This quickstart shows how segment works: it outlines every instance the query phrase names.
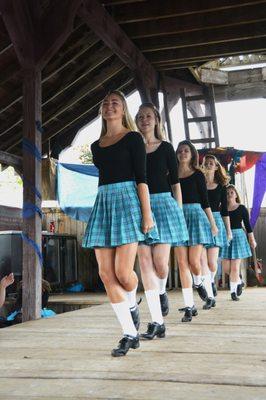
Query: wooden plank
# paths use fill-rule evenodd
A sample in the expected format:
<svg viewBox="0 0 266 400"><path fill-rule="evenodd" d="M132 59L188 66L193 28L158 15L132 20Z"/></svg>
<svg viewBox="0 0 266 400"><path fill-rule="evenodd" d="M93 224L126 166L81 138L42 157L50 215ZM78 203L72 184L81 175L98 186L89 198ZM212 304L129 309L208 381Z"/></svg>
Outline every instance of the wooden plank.
<svg viewBox="0 0 266 400"><path fill-rule="evenodd" d="M232 13L238 13L238 8L246 5L254 5L265 4L265 0L254 1L238 0L219 0L219 2L214 2L210 0L206 0L202 3L197 0L190 0L189 5L186 0L173 1L171 0L164 0L163 6L158 2L148 0L144 3L140 3L136 8L133 4L123 5L119 6L115 12L115 20L120 24L127 23L131 23L139 21L157 20L168 17L198 14L213 12L219 12L226 9L231 10Z"/></svg>
<svg viewBox="0 0 266 400"><path fill-rule="evenodd" d="M203 12L196 15L192 14L162 18L158 24L158 20L147 20L144 22L134 22L134 24L122 24L120 25L130 38L133 39L149 37L161 36L178 33L208 30L212 30L214 28L223 28L229 26L241 25L251 22L257 22L265 20L266 12L266 4L261 4L255 5L251 3L245 5L239 4L239 8L235 8L233 13L231 9L225 9L217 11L215 10L207 13Z"/></svg>
<svg viewBox="0 0 266 400"><path fill-rule="evenodd" d="M210 69L211 68L200 68L198 69L201 80L204 83L219 85L227 85L228 83L228 72L226 71Z"/></svg>
<svg viewBox="0 0 266 400"><path fill-rule="evenodd" d="M263 288L254 288L245 290L239 303L231 302L229 291L218 291L217 308L207 311L201 309L203 303L195 296L199 314L189 325L180 323L181 314L177 314L175 309L183 303L181 291L170 291L169 295L171 311L166 320L167 334L165 339L141 342L140 349L130 350L126 358L112 359L109 351L116 345L121 333L120 328L109 304L105 304L59 315L51 319L28 322L24 324L1 330L0 398L7 400L12 399L64 399L68 398L141 400L166 398L175 399L190 400L197 398L207 400L227 400L229 396L237 400L255 399L265 400L266 373L264 360L266 355L266 347L257 345L266 341L265 293ZM150 318L146 302L140 304L141 320L141 331L145 330ZM92 301L101 296L86 293L84 303Z"/></svg>
<svg viewBox="0 0 266 400"><path fill-rule="evenodd" d="M1 13L21 66L26 69L38 65L41 69L56 52L64 42L72 30L74 20L77 10L81 4L81 0L66 0L63 9L60 0L54 0L51 5L47 13L44 17L40 18L38 1L33 3L26 0L17 1L13 0L8 1L2 0L0 4L0 9Z"/></svg>
<svg viewBox="0 0 266 400"><path fill-rule="evenodd" d="M189 118L187 119L188 123L201 122L205 122L212 121L212 117L210 116L200 116L202 117L197 117Z"/></svg>
<svg viewBox="0 0 266 400"><path fill-rule="evenodd" d="M24 117L23 132L23 139L30 143L36 150L40 154L42 154L42 141L41 134L37 129L37 120L41 125L41 72L38 70L30 70L24 72L23 93L23 113ZM24 240L23 243L23 271L22 275L23 283L23 295L22 304L24 321L40 318L41 302L41 290L42 268L39 258L33 246ZM29 205L41 209L41 199L35 194L34 187L41 193L41 162L30 151L23 150L23 177L24 181L23 190L23 207ZM34 211L30 218L23 218L23 231L26 236L36 244L41 252L41 240L42 224L40 215Z"/></svg>
<svg viewBox="0 0 266 400"><path fill-rule="evenodd" d="M0 163L12 166L17 168L20 170L22 170L22 161L21 157L16 156L12 154L10 154L6 152L0 151Z"/></svg>
<svg viewBox="0 0 266 400"><path fill-rule="evenodd" d="M143 79L147 88L157 88L157 73L141 52L127 36L119 26L103 7L95 0L84 0L84 6L79 11L79 15L105 44L112 49L112 50L126 65Z"/></svg>
<svg viewBox="0 0 266 400"><path fill-rule="evenodd" d="M232 42L242 40L254 39L256 38L265 37L266 33L266 21L264 21L232 27L214 28L210 31L208 30L178 33L178 34L165 35L159 38L157 37L153 37L137 39L135 41L141 51L146 52L144 53L169 49L198 46L222 43L227 42Z"/></svg>
<svg viewBox="0 0 266 400"><path fill-rule="evenodd" d="M199 139L191 139L191 142L196 144L199 143L210 143L215 142L215 138L203 138Z"/></svg>
<svg viewBox="0 0 266 400"><path fill-rule="evenodd" d="M170 61L173 62L178 62L182 64L182 60L184 62L200 60L221 57L230 56L239 54L239 55L248 53L257 52L264 52L266 49L266 42L265 38L258 38L256 39L251 39L244 42L240 41L231 43L223 43L212 45L204 45L197 47L191 47L179 49L159 51L147 54L147 57L151 63L155 65L158 64L163 65Z"/></svg>

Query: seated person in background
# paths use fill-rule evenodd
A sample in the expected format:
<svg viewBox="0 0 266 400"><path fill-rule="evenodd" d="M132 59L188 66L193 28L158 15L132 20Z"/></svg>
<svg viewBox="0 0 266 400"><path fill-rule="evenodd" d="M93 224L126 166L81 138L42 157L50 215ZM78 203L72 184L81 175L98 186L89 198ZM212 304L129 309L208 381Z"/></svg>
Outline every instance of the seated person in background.
<svg viewBox="0 0 266 400"><path fill-rule="evenodd" d="M14 283L14 277L13 273L10 273L10 274L3 277L0 282L0 307L2 307L5 301L6 293L6 288L12 284Z"/></svg>
<svg viewBox="0 0 266 400"><path fill-rule="evenodd" d="M49 282L43 279L42 280L42 309L47 307L49 296L50 291L51 293L51 287ZM21 280L18 284L18 288L17 299L14 308L14 310L20 310L22 307L22 282Z"/></svg>

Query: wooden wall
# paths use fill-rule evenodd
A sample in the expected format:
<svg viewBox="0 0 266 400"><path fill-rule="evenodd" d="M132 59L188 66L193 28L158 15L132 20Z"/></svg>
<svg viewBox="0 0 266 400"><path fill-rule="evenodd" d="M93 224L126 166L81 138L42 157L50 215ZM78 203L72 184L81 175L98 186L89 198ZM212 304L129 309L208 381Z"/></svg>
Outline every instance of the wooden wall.
<svg viewBox="0 0 266 400"><path fill-rule="evenodd" d="M66 215L58 208L43 208L44 217L43 218L43 230L49 231L49 226L51 221L55 221L55 232L63 234L64 233L71 234L77 237L78 247L78 257L79 281L83 283L83 284L87 290L95 290L102 284L99 281L97 265L93 250L86 249L82 248L82 240L86 227L86 223L72 219Z"/></svg>
<svg viewBox="0 0 266 400"><path fill-rule="evenodd" d="M11 230L21 230L22 224L22 210L19 208L17 208L5 206L0 205L0 231Z"/></svg>

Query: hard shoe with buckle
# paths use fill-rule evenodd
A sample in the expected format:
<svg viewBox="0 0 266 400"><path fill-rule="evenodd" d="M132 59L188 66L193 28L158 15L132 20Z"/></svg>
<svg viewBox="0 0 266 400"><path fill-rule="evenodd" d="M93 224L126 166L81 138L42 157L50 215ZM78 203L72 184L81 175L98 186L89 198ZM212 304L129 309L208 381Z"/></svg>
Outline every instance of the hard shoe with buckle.
<svg viewBox="0 0 266 400"><path fill-rule="evenodd" d="M147 332L144 332L146 333L140 335L140 338L143 339L151 340L156 336L159 338L164 338L165 336L165 326L164 324L160 324L156 322L151 322L153 323L149 323L147 327Z"/></svg>
<svg viewBox="0 0 266 400"><path fill-rule="evenodd" d="M112 356L114 357L118 357L125 356L127 353L129 349L137 349L140 345L139 340L139 336L134 337L126 335L119 341L117 348L113 349L111 353Z"/></svg>
<svg viewBox="0 0 266 400"><path fill-rule="evenodd" d="M201 285L195 285L195 287L200 297L203 301L206 301L208 296L207 293L207 292L204 286L202 285L204 284L199 284Z"/></svg>
<svg viewBox="0 0 266 400"><path fill-rule="evenodd" d="M134 324L137 331L139 330L140 322L140 317L139 308L137 304L136 305L133 309L130 309L130 311L132 318Z"/></svg>
<svg viewBox="0 0 266 400"><path fill-rule="evenodd" d="M164 293L159 295L160 299L161 311L163 316L167 316L169 312L169 303L167 294L166 292Z"/></svg>

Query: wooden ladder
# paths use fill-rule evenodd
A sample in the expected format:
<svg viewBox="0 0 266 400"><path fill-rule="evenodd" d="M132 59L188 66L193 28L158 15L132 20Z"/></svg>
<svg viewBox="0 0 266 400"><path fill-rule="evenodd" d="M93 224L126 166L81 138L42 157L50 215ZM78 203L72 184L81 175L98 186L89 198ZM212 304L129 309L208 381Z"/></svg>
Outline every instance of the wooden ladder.
<svg viewBox="0 0 266 400"><path fill-rule="evenodd" d="M207 147L211 148L214 143L214 147L219 147L219 139L217 121L216 117L215 104L212 87L208 86L204 86L202 91L203 93L198 95L190 96L186 95L185 89L181 89L180 92L181 96L183 113L185 132L186 139L191 141L194 144L202 144L202 147ZM204 123L208 123L207 137L202 137L195 139L191 139L189 124L194 122L198 124ZM188 117L189 103L198 102L205 103L205 116L195 116L191 118Z"/></svg>

